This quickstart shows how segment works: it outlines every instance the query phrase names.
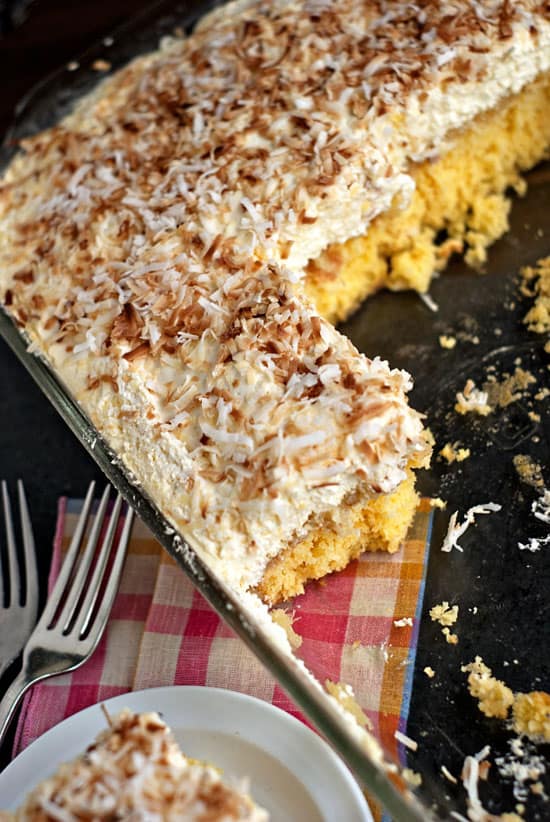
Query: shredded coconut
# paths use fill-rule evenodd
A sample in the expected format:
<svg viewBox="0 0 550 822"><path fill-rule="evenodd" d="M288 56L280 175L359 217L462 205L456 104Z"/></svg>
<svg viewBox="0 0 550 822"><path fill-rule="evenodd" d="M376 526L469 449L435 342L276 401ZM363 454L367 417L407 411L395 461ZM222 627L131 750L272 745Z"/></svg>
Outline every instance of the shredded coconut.
<svg viewBox="0 0 550 822"><path fill-rule="evenodd" d="M458 543L459 538L464 534L470 525L474 524L476 515L487 514L500 511L501 505L489 502L484 504L479 504L470 508L466 513L464 521L459 525L457 525L458 512L454 512L451 516L447 533L441 548L442 551L449 552L454 548L460 551L464 550Z"/></svg>

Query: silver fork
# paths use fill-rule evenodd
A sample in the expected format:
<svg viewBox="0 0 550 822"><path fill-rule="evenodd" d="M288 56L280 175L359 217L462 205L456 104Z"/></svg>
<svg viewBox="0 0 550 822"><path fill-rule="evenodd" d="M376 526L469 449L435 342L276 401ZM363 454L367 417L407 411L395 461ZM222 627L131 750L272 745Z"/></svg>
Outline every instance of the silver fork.
<svg viewBox="0 0 550 822"><path fill-rule="evenodd" d="M0 677L22 650L36 622L38 606L38 586L35 547L23 484L20 479L17 484L23 549L19 560L14 533L11 505L6 482L2 481L1 488L6 540L6 575L0 574ZM9 601L6 583L9 585Z"/></svg>
<svg viewBox="0 0 550 822"><path fill-rule="evenodd" d="M31 685L45 678L74 670L85 662L92 654L101 638L117 591L133 521L133 511L128 508L123 529L117 544L113 545L121 510L122 498L118 494L101 546L97 548L100 535L106 516L110 487L106 487L89 532L85 547L80 551L93 498L95 483L91 483L77 525L57 580L38 623L24 649L22 670L8 689L0 704L0 746L20 699ZM112 564L107 578L106 570L112 556Z"/></svg>

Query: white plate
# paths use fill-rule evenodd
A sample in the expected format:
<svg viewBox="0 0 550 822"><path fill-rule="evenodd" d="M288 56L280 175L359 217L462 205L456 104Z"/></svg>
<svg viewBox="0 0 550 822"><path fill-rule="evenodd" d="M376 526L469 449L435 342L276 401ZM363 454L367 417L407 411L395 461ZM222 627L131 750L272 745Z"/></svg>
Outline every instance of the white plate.
<svg viewBox="0 0 550 822"><path fill-rule="evenodd" d="M187 755L212 762L221 768L227 777L250 777L252 797L270 812L272 822L328 822L335 819L350 822L372 822L372 817L362 793L350 772L325 742L294 717L263 701L232 691L208 687L175 686L144 690L115 697L103 703L112 714L126 707L136 712L158 711L173 731L177 740ZM94 705L65 720L38 739L20 754L0 776L0 808L13 810L21 803L32 786L52 773L61 763L78 756L106 724L99 705Z"/></svg>

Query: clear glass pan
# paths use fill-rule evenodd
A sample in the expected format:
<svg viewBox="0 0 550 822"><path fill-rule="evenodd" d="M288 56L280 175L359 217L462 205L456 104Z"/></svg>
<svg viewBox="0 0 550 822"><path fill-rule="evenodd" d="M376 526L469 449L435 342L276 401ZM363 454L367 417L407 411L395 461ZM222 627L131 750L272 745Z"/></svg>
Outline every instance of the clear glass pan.
<svg viewBox="0 0 550 822"><path fill-rule="evenodd" d="M548 202L549 176L544 167L533 176L535 194L523 201L509 237L498 244L483 287L478 289L478 276L457 263L454 274L435 284L432 292L441 309L433 316L414 294L379 295L362 308L343 329L363 352L387 355L393 365L407 367L420 382L413 404L428 411L429 422L440 443L466 438L466 433L444 415L450 400L470 375L489 361L499 362L493 330L497 325L502 330L497 342L505 365L522 352L533 360L533 370L541 366L542 342L528 340L526 330L518 329L517 316L505 312L503 306L519 264L530 263L550 250L544 235L534 234L536 228L549 224L550 214L539 203ZM79 440L116 487L123 494L217 612L244 641L353 770L366 789L379 800L395 820L447 819L452 809L464 813L464 799L440 777L436 740L425 757L405 763L379 762L358 741L325 693L307 676L298 662L282 652L223 584L171 528L153 502L130 480L121 464L45 362L27 352L27 341L5 312L0 311L0 332ZM64 68L50 77L22 101L0 156L0 165L5 167L21 138L52 125L104 76L91 68L96 59L108 60L114 70L139 54L155 48L161 36L191 25L211 4L196 0L180 5L165 1L157 4L101 44L80 57L77 69ZM424 479L424 492L437 494L443 479L450 511L484 501L486 483L472 481L468 494L459 478L449 479L440 463ZM470 347L464 363L458 354L443 367L437 337L456 324L457 315L475 319L479 343ZM420 677L415 678L412 721L433 734L438 727L451 737L457 720L435 698L433 716ZM438 601L450 569L441 567L441 558L432 550L426 602L430 605ZM428 662L435 633L427 619L422 626L416 671ZM414 793L397 774L404 763L422 773L423 785ZM507 450L503 438L479 469L497 477L501 470L498 456ZM491 732L497 740L500 730L479 725L470 705L464 720L475 725L474 737ZM538 601L535 590L517 619L526 626ZM436 516L433 543L441 542L449 513ZM477 566L464 572L463 589L474 590ZM520 639L510 649L510 656L528 655L531 648ZM512 513L516 525L526 516L529 500ZM319 683L324 682L325 673L321 659L312 671ZM544 449L548 442L547 416L540 423ZM426 515L417 525L426 535L431 523ZM541 573L533 583L544 593L546 577ZM481 635L475 625L471 629L472 649ZM498 268L509 272L509 277L499 279ZM525 444L525 438L509 447L516 448ZM522 227L528 218L530 227L528 234ZM475 753L483 745L474 746L466 752ZM512 497L518 484L511 484L509 491ZM549 457L546 449L538 461ZM500 532L497 547L505 539ZM512 540L509 528L505 540ZM395 327L401 330L397 341Z"/></svg>

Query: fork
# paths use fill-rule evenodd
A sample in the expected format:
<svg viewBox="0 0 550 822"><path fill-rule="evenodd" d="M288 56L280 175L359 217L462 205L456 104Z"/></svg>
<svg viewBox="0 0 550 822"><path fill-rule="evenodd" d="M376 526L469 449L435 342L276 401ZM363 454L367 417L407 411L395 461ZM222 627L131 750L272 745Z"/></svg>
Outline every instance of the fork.
<svg viewBox="0 0 550 822"><path fill-rule="evenodd" d="M76 528L58 577L41 616L24 649L22 670L8 689L0 704L0 746L22 696L35 683L48 677L74 670L90 657L101 639L117 590L133 523L133 511L129 507L120 537L115 545L115 535L120 517L122 498L118 495L103 539L99 548L100 536L105 520L111 486L106 487L89 531L85 546L81 552L95 487L93 481L88 490Z"/></svg>
<svg viewBox="0 0 550 822"><path fill-rule="evenodd" d="M0 574L0 677L4 673L23 648L36 622L38 607L38 585L35 548L31 524L23 483L20 479L17 484L23 548L22 555L19 560L14 531L10 499L6 482L2 481L1 490L6 540L6 556L5 575Z"/></svg>

